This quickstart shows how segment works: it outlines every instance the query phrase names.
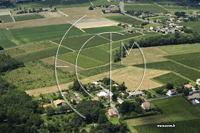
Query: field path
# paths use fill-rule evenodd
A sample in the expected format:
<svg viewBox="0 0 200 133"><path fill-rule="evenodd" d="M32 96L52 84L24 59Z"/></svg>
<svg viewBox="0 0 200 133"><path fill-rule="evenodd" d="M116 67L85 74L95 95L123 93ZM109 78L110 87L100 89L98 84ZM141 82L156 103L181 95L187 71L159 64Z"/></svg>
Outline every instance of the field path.
<svg viewBox="0 0 200 133"><path fill-rule="evenodd" d="M67 17L68 17L68 15L60 11L58 11L58 12Z"/></svg>
<svg viewBox="0 0 200 133"><path fill-rule="evenodd" d="M10 18L11 16L13 20L13 22L16 22L14 18L9 11Z"/></svg>
<svg viewBox="0 0 200 133"><path fill-rule="evenodd" d="M71 48L61 45L61 46L71 50L74 52L76 50L71 49ZM50 42L54 44L59 45L58 43L51 41Z"/></svg>
<svg viewBox="0 0 200 133"><path fill-rule="evenodd" d="M96 6L90 1L92 0L89 0L92 6Z"/></svg>
<svg viewBox="0 0 200 133"><path fill-rule="evenodd" d="M160 5L155 2L153 3L159 6L165 10L169 12L171 12L169 10L165 8L161 5Z"/></svg>

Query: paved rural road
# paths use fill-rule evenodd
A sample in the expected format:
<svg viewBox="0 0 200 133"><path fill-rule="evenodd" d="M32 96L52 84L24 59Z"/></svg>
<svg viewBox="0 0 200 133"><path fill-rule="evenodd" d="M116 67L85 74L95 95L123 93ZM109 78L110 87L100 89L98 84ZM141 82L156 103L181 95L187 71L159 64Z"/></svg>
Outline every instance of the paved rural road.
<svg viewBox="0 0 200 133"><path fill-rule="evenodd" d="M114 108L118 116L119 119L120 117L120 115L116 107L114 106L116 105L111 103L111 108L112 106L113 110Z"/></svg>
<svg viewBox="0 0 200 133"><path fill-rule="evenodd" d="M176 95L175 95L164 97L152 99L145 100L145 102L157 100L169 98L179 96L183 95L182 94L178 94Z"/></svg>

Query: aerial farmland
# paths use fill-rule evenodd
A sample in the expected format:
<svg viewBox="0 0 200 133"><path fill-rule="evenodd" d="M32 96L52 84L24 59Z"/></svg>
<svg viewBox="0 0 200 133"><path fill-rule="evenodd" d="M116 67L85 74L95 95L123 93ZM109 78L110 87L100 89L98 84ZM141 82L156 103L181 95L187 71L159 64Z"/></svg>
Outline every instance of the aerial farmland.
<svg viewBox="0 0 200 133"><path fill-rule="evenodd" d="M104 0L6 0L0 2L0 95L0 132L5 133L11 132L16 133L20 132L41 133L128 133L167 133L172 132L181 133L186 132L199 133L200 107L200 34L199 30L200 6L197 0Z"/></svg>

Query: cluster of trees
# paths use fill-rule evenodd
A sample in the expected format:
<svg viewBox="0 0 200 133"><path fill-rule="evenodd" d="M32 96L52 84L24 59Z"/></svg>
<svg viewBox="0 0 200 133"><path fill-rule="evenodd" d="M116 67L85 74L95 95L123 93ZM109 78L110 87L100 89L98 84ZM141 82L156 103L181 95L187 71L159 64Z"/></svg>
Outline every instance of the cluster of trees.
<svg viewBox="0 0 200 133"><path fill-rule="evenodd" d="M177 12L179 11L175 12L175 14L178 18L181 17L185 17L186 15L186 13L184 12Z"/></svg>
<svg viewBox="0 0 200 133"><path fill-rule="evenodd" d="M48 9L43 10L42 8L36 9L34 8L30 9L26 9L25 6L23 11L21 7L18 8L20 9L17 8L13 10L16 11L14 10L19 10L21 11L17 12L17 14L30 13L34 13L38 12L36 13L44 11L48 11ZM55 10L56 12L56 7Z"/></svg>
<svg viewBox="0 0 200 133"><path fill-rule="evenodd" d="M1 46L0 45L0 50L4 50L5 49Z"/></svg>
<svg viewBox="0 0 200 133"><path fill-rule="evenodd" d="M174 34L170 34L163 36L165 35L159 35L152 37L148 37L144 39L142 39L137 42L140 46L140 47L144 47L159 46L165 45L178 44L195 43L199 43L200 41L200 35L196 33L190 34L188 33L180 34L177 32ZM132 44L130 41L130 45Z"/></svg>
<svg viewBox="0 0 200 133"><path fill-rule="evenodd" d="M24 67L24 63L22 62L17 61L16 59L12 58L8 55L2 54L0 54L0 63L1 61L0 66L0 73L7 72L5 71L10 71L17 68L22 67Z"/></svg>
<svg viewBox="0 0 200 133"><path fill-rule="evenodd" d="M106 110L105 111L104 106L101 102L97 101L90 101L92 100L88 101L84 100L82 102L77 105L76 110L82 114L87 118L85 119L81 118L79 115L75 114L74 115L72 119L69 124L71 127L75 127L84 126L87 124L95 123L102 124L108 121L106 114L105 116Z"/></svg>
<svg viewBox="0 0 200 133"><path fill-rule="evenodd" d="M4 80L5 79L0 78L0 96L1 94L0 101L1 101L0 106L0 128L2 132L24 132L35 133L40 127L44 122L40 117L40 113L42 113L42 108L40 107L39 106L37 101L33 101L31 97L27 94L24 92L19 90L13 85Z"/></svg>
<svg viewBox="0 0 200 133"><path fill-rule="evenodd" d="M123 53L121 53L122 52L121 48L122 49L120 45L120 49L115 51L115 54L114 54L114 62L118 62L118 61L121 61L121 56L123 56L123 58L126 57L126 49L123 47ZM127 49L127 45L125 45ZM123 54L123 55L122 54Z"/></svg>
<svg viewBox="0 0 200 133"><path fill-rule="evenodd" d="M137 11L137 12L133 10L129 10L128 9L127 14L133 15L131 16L136 16L137 17L143 14L144 13L148 15L149 14L150 14L152 13L148 11L144 11L140 10L142 11Z"/></svg>
<svg viewBox="0 0 200 133"><path fill-rule="evenodd" d="M11 1L7 0L1 0L0 5L0 6L4 6L8 8L9 7L14 7L14 5Z"/></svg>
<svg viewBox="0 0 200 133"><path fill-rule="evenodd" d="M141 108L140 104L140 100L137 101L139 102L129 102L125 101L121 104L119 108L119 112L123 114L121 115L132 114L132 116L139 114L143 114L146 112Z"/></svg>

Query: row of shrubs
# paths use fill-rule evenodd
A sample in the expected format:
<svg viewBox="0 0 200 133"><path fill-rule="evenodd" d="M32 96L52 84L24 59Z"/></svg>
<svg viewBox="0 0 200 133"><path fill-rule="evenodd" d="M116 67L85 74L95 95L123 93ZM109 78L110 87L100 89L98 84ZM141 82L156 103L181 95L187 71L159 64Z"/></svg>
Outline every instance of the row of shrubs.
<svg viewBox="0 0 200 133"><path fill-rule="evenodd" d="M27 9L19 11L18 13L17 11L17 14L30 13L38 13L44 11L48 11L48 9L43 10L42 8L41 8L37 10L36 11L33 7L32 11L31 9L27 10Z"/></svg>

